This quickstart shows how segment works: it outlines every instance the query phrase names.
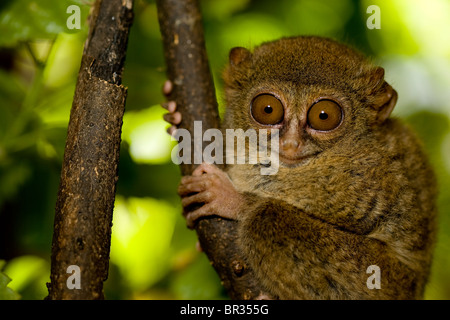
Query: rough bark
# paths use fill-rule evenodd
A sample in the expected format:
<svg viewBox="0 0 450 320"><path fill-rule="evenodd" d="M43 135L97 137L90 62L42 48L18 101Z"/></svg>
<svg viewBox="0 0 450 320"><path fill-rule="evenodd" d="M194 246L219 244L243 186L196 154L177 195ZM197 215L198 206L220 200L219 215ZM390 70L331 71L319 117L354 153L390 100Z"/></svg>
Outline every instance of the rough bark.
<svg viewBox="0 0 450 320"><path fill-rule="evenodd" d="M158 15L164 47L168 78L173 82L174 86L170 99L177 102L177 108L182 114L183 119L180 127L189 130L193 137L194 129L194 121L202 121L202 130L219 127L219 118L214 86L209 66L204 40L204 36L198 0L157 0ZM255 282L252 272L246 264L236 244L236 222L213 217L199 220L196 230L202 247L221 279L223 285L232 299L254 299L261 291ZM180 164L182 175L190 175L196 165L192 164ZM191 150L201 147L203 151L204 146L192 145Z"/></svg>
<svg viewBox="0 0 450 320"><path fill-rule="evenodd" d="M121 84L122 72L125 59L128 36L133 17L133 0L97 0L93 7L90 18L90 31L85 45L72 106L55 214L51 264L51 282L47 284L49 291L48 299L103 299L103 282L107 279L108 273L112 218L118 172L119 152L121 137L121 129L127 90ZM68 289L66 280L72 275L67 273L67 269L71 264L80 267L80 279L81 289Z"/></svg>

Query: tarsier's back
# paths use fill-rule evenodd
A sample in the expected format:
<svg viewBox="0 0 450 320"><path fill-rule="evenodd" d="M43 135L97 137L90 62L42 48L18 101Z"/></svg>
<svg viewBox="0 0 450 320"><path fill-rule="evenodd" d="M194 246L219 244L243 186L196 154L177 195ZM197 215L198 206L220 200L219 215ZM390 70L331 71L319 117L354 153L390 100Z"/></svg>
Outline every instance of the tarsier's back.
<svg viewBox="0 0 450 320"><path fill-rule="evenodd" d="M279 133L279 167L275 175L261 175L261 164L229 165L227 171L237 191L245 195L246 207L237 214L240 225L240 244L248 262L271 297L285 299L415 299L422 298L430 267L435 234L436 204L436 185L434 175L417 139L403 123L389 116L397 100L397 93L384 79L384 70L374 65L352 49L331 40L315 37L298 37L283 39L261 45L252 52L243 48L234 48L230 54L230 63L224 74L227 107L223 129L277 129Z"/></svg>

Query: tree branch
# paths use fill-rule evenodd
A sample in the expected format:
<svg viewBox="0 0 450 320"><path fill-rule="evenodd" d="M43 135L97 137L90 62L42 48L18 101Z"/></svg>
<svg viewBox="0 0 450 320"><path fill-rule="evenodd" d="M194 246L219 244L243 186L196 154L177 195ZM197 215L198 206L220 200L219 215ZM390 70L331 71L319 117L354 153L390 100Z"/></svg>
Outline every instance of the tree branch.
<svg viewBox="0 0 450 320"><path fill-rule="evenodd" d="M112 218L118 170L121 128L127 91L121 84L122 72L125 59L128 36L133 17L133 0L96 0L90 19L90 31L85 46L72 106L55 214L51 264L51 281L48 285L49 293L47 299L103 299L103 282L107 279L108 273ZM66 282L69 276L66 269L71 265L79 266L81 272L80 279L81 289L68 289Z"/></svg>
<svg viewBox="0 0 450 320"><path fill-rule="evenodd" d="M198 0L157 0L158 15L164 47L168 78L173 82L174 86L170 99L177 102L177 108L182 114L182 122L179 127L187 129L192 133L194 132L194 121L202 121L202 134L206 129L219 127L219 118L214 86L209 66L205 47L203 30ZM236 244L237 236L236 232L237 222L216 218L207 218L199 221L196 229L201 245L221 279L223 284L232 299L254 299L261 291L254 280L253 273L246 264ZM194 164L181 164L181 171L183 175L191 174L195 166ZM191 150L201 147L203 151L204 146L192 145Z"/></svg>

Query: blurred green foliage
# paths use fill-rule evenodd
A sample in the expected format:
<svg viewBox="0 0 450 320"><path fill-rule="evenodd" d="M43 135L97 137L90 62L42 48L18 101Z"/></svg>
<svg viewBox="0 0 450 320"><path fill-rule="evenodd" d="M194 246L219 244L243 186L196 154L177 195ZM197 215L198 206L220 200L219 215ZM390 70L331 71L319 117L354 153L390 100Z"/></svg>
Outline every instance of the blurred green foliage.
<svg viewBox="0 0 450 320"><path fill-rule="evenodd" d="M81 7L82 22L87 20L89 3L83 0L11 0L0 3L0 258L7 261L0 276L0 297L31 299L43 299L47 293L45 284L49 279L49 263L54 211L70 110L84 42L89 27L83 22L81 30L68 30L66 8L73 3ZM411 125L422 139L437 173L441 190L439 201L440 219L439 235L431 277L426 293L427 299L450 299L450 293L450 128L449 124L450 106L450 2L446 0L435 0L411 3L405 0L388 1L326 0L322 1L304 0L253 0L202 0L206 42L220 106L223 112L221 72L227 60L229 48L236 46L250 47L284 36L311 34L327 36L347 43L372 56L376 62L385 67L387 79L399 93L399 101L393 116L401 117ZM131 32L123 80L129 91L124 121L118 186L114 217L109 278L104 286L108 299L217 299L226 298L218 278L205 256L195 250L196 235L185 227L176 190L180 178L179 169L170 162L170 151L174 144L165 133L166 124L162 120L163 110L157 105L163 101L161 86L166 77L156 9L154 1L136 0L135 20ZM381 8L381 29L368 30L366 8L374 3Z"/></svg>
<svg viewBox="0 0 450 320"><path fill-rule="evenodd" d="M15 292L10 288L7 286L11 279L1 271L2 270L4 265L5 265L5 261L0 259L0 300L16 300L20 298L20 295Z"/></svg>

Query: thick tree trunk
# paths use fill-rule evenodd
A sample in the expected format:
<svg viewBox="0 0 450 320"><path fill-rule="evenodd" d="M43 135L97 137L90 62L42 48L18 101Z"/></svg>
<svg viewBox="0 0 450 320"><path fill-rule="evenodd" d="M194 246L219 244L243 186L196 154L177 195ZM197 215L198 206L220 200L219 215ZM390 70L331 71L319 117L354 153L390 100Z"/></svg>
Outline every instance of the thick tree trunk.
<svg viewBox="0 0 450 320"><path fill-rule="evenodd" d="M97 0L93 7L90 19L90 31L84 50L71 112L58 197L56 204L51 264L51 281L48 285L49 293L48 299L103 299L103 282L107 279L108 273L112 218L117 180L122 121L127 91L121 84L122 72L125 59L128 36L133 17L133 0ZM71 275L67 270L72 264L80 268L79 277L81 288L77 289L67 285L68 279ZM79 276L74 272L73 277Z"/></svg>
<svg viewBox="0 0 450 320"><path fill-rule="evenodd" d="M198 0L157 0L159 22L164 46L168 78L175 84L170 99L177 102L177 108L182 114L183 119L180 127L189 130L193 137L194 129L194 121L201 121L203 133L206 129L219 127L219 118L214 86L209 66L205 47L203 30ZM197 225L196 229L201 245L221 279L223 284L232 299L254 299L261 291L255 282L252 272L246 265L236 244L236 222L215 218L201 219ZM191 174L195 166L194 164L181 164L181 171L183 175ZM191 151L199 147L202 151L205 146L197 145L192 145Z"/></svg>

